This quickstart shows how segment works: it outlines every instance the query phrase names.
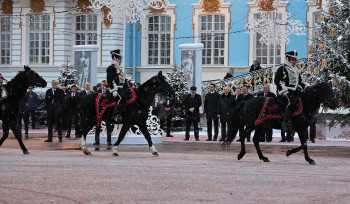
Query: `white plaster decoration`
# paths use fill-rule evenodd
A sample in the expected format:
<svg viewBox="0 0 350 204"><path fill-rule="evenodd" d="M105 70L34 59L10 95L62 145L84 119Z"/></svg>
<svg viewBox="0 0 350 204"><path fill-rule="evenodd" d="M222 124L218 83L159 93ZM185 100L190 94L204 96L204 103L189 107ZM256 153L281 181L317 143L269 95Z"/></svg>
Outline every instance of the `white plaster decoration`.
<svg viewBox="0 0 350 204"><path fill-rule="evenodd" d="M168 5L168 1L166 0L112 0L114 1L108 0L90 0L92 5L92 8L96 9L100 9L105 6L110 9L110 11L107 17L115 22L123 23L125 21L129 23L134 23L145 17L144 9L152 8L158 10L162 9L166 9Z"/></svg>
<svg viewBox="0 0 350 204"><path fill-rule="evenodd" d="M220 6L217 12L209 13L205 12L203 6L204 0L200 0L199 3L196 3L192 4L194 11L192 15L192 19L194 34L193 42L196 43L201 43L201 16L210 15L220 15L225 17L225 21L224 32L222 32L224 35L224 63L222 64L218 64L214 65L212 62L210 65L203 65L203 68L210 67L228 67L229 61L229 35L228 35L230 27L231 20L231 16L230 9L231 3L226 2L222 0L218 0L220 1ZM214 33L216 32L212 31L214 35Z"/></svg>
<svg viewBox="0 0 350 204"><path fill-rule="evenodd" d="M257 21L256 16L266 12L260 10L259 4L259 0L253 0L255 1L247 2L247 4L249 7L248 18L247 25L245 26L249 27L255 24L255 27L258 28L263 27L256 24ZM249 56L248 61L248 65L254 64L253 63L253 62L257 57L256 49L257 47L257 36L259 32L249 32L249 48L248 52ZM279 4L277 8L278 17L277 19L282 22L286 22L288 19L287 5L290 3L287 1L279 1ZM284 56L285 54L286 46L286 42L283 38L279 41L280 43L280 51L279 55ZM285 62L284 61L284 57L282 57L281 58L281 63ZM266 30L269 31L274 30L270 28L267 28L271 30ZM265 65L270 65L274 63L269 63ZM264 17L270 17L265 15Z"/></svg>

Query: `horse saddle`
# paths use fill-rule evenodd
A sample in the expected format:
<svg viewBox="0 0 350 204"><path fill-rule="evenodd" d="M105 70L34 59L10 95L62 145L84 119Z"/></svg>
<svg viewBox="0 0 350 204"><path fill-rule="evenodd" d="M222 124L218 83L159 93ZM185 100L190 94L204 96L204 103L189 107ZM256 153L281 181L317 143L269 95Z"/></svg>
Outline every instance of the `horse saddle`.
<svg viewBox="0 0 350 204"><path fill-rule="evenodd" d="M281 100L276 97L267 97L265 101L264 105L259 115L257 120L255 121L255 125L258 125L265 121L265 120L275 118L275 119L282 118L285 112L286 108L286 104ZM301 114L303 110L303 106L302 103L301 98L299 98L299 102L292 116L295 116Z"/></svg>
<svg viewBox="0 0 350 204"><path fill-rule="evenodd" d="M95 108L97 119L97 126L98 128L102 120L102 118L107 109L108 109L117 105L117 100L113 100L112 95L108 93L99 93L97 96L95 104ZM135 102L137 98L137 96L136 92L132 86L132 85L129 81L128 84L124 85L124 94L120 97L126 97L127 102L126 103L127 105Z"/></svg>

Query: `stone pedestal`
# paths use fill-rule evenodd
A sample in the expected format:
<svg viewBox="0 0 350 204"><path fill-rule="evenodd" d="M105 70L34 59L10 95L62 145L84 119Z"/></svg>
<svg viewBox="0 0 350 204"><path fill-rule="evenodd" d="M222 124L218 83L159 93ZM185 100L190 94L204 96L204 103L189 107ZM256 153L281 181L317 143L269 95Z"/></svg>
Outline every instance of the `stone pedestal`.
<svg viewBox="0 0 350 204"><path fill-rule="evenodd" d="M185 73L186 79L185 79L189 87L194 86L198 87L197 88L197 93L201 95L202 77L202 51L204 47L204 43L191 43L187 44L183 44L179 45L179 49L181 50L181 68L184 73Z"/></svg>
<svg viewBox="0 0 350 204"><path fill-rule="evenodd" d="M76 75L78 77L79 83L78 81L78 86L83 89L84 87L85 82L90 82L91 84L91 88L97 84L97 52L99 48L97 45L75 45L77 46L73 46L74 54L74 68L77 70Z"/></svg>

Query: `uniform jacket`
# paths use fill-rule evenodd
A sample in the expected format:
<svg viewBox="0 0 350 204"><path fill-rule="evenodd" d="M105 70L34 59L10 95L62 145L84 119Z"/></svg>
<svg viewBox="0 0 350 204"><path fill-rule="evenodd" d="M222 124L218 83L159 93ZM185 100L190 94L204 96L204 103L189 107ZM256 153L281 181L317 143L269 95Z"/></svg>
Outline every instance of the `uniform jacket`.
<svg viewBox="0 0 350 204"><path fill-rule="evenodd" d="M218 113L218 106L220 94L216 92L212 93L211 92L207 93L205 98L204 105L204 113L208 114L207 115L207 118L216 118Z"/></svg>
<svg viewBox="0 0 350 204"><path fill-rule="evenodd" d="M122 67L117 62L113 62L106 70L107 74L107 79L108 85L111 90L114 90L118 88L114 86L116 86L125 83L126 77L122 70Z"/></svg>
<svg viewBox="0 0 350 204"><path fill-rule="evenodd" d="M219 98L218 113L218 114L222 115L220 117L220 122L228 122L232 113L233 108L235 104L235 96L231 95L231 93L228 93L228 95L222 94L221 94Z"/></svg>
<svg viewBox="0 0 350 204"><path fill-rule="evenodd" d="M65 98L64 91L58 88L56 89L54 95L53 93L53 89L51 88L46 91L44 110L49 110L49 109L58 107L61 103L62 104Z"/></svg>
<svg viewBox="0 0 350 204"><path fill-rule="evenodd" d="M274 93L270 92L269 91L266 95L266 97L276 97L276 95ZM257 96L261 96L264 97L264 93L262 91L260 94L259 92Z"/></svg>
<svg viewBox="0 0 350 204"><path fill-rule="evenodd" d="M20 105L20 109L19 110L20 112L24 112L28 110L33 111L31 110L35 110L38 104L38 97L36 93L34 92L31 93L27 92L24 97Z"/></svg>
<svg viewBox="0 0 350 204"><path fill-rule="evenodd" d="M277 87L278 92L277 90L278 95L282 95L289 90L291 90L295 91L298 87L298 86L302 88L303 89L305 89L306 86L309 86L309 84L303 81L300 73L298 71L298 77L297 75L298 82L296 86L294 86L291 84L290 83L290 77L287 68L285 67L289 65L288 64L287 61L285 64L278 68L276 73L274 82Z"/></svg>
<svg viewBox="0 0 350 204"><path fill-rule="evenodd" d="M201 97L199 94L195 94L194 98L193 96L192 98L191 94L187 94L185 98L186 117L187 120L192 120L199 121L200 117L199 116L199 108L202 104ZM194 112L190 112L189 110L190 108L194 108Z"/></svg>

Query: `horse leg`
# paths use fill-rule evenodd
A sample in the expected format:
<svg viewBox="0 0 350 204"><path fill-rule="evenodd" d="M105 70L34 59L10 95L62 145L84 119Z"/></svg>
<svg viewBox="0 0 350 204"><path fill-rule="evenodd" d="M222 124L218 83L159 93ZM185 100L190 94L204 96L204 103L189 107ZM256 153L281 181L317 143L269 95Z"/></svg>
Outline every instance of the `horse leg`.
<svg viewBox="0 0 350 204"><path fill-rule="evenodd" d="M294 153L298 152L304 148L301 146L298 147L294 148L290 150L287 150L286 155L287 157Z"/></svg>
<svg viewBox="0 0 350 204"><path fill-rule="evenodd" d="M89 131L93 128L95 121L90 121L92 122L85 122L81 123L80 129L81 127L80 133L81 131L82 135L80 139L81 144L81 148L82 152L86 155L91 155L91 152L87 149L86 144L86 137ZM81 121L83 121L82 119Z"/></svg>
<svg viewBox="0 0 350 204"><path fill-rule="evenodd" d="M159 155L154 145L153 144L151 137L149 133L146 125L144 124L142 125L139 126L139 127L147 141L149 145L150 150L152 154L153 155L157 156Z"/></svg>
<svg viewBox="0 0 350 204"><path fill-rule="evenodd" d="M127 124L123 124L123 125L120 132L118 136L118 139L115 144L114 143L112 150L113 148L113 152L112 155L114 156L118 156L118 147L124 138L127 132L131 126L132 125Z"/></svg>
<svg viewBox="0 0 350 204"><path fill-rule="evenodd" d="M263 129L261 125L260 125L254 130L257 131L255 135L254 133L253 141L257 152L259 156L259 159L264 161L265 162L270 162L268 158L263 155L261 150L260 147L259 143L260 141L260 137L261 137L263 133Z"/></svg>
<svg viewBox="0 0 350 204"><path fill-rule="evenodd" d="M243 128L239 129L244 131L240 131L240 138L241 146L241 150L237 157L239 161L241 159L242 159L245 154L246 154L245 145L245 139L248 134L251 134L251 132L253 128L252 128L247 125L243 130Z"/></svg>
<svg viewBox="0 0 350 204"><path fill-rule="evenodd" d="M304 130L300 131L298 131L298 135L301 143L301 146L304 152L305 159L309 164L314 165L316 164L313 159L310 158L308 154L307 145L307 135L305 133L307 132Z"/></svg>
<svg viewBox="0 0 350 204"><path fill-rule="evenodd" d="M2 145L4 141L8 138L9 134L9 128L8 123L3 121L3 126L2 124L3 131L3 135L1 139L0 140L0 146Z"/></svg>
<svg viewBox="0 0 350 204"><path fill-rule="evenodd" d="M21 134L19 132L18 127L16 121L17 120L13 120L13 122L10 122L10 127L12 131L15 136L16 140L17 139L20 146L23 152L23 154L29 154L29 152L25 146L22 140Z"/></svg>

